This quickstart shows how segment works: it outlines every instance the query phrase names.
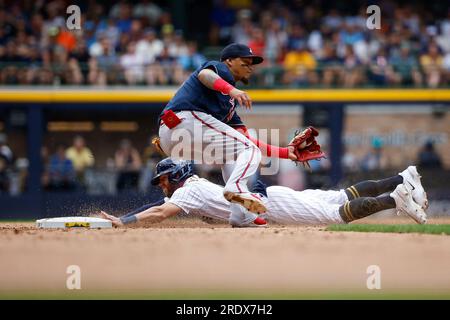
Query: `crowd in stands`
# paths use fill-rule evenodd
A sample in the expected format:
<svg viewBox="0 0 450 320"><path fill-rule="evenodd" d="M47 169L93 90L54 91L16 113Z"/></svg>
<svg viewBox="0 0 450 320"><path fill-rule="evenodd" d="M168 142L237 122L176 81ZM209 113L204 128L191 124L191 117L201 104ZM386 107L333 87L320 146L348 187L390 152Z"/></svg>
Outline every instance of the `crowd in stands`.
<svg viewBox="0 0 450 320"><path fill-rule="evenodd" d="M146 180L140 184L148 188L156 163L163 158L157 151L151 143L143 150L142 155L132 144L131 140L122 138L114 154L110 156L105 164L101 164L94 168L95 162L95 157L92 151L86 144L85 139L80 134L74 137L72 146L67 147L63 144L57 144L54 154L50 154L48 148L43 148L42 153L42 157L44 165L44 170L42 176L42 184L46 190L57 191L59 190L74 191L86 190L87 185L86 174L89 169L98 170L106 170L113 173L109 182L114 184L112 190L119 191L131 189L138 190L140 179Z"/></svg>
<svg viewBox="0 0 450 320"><path fill-rule="evenodd" d="M180 30L175 30L171 20L171 15L150 1L142 1L134 5L125 1L121 1L106 6L90 0L85 11L81 15L81 30L68 30L66 23L66 9L69 3L63 0L54 1L18 2L11 2L9 6L0 7L0 84L42 84L47 85L64 84L79 85L138 84L159 85L180 84L192 70L201 65L206 59L198 52L196 43L186 40Z"/></svg>
<svg viewBox="0 0 450 320"><path fill-rule="evenodd" d="M221 47L231 42L247 43L255 54L262 54L267 59L257 70L254 83L261 86L304 87L308 86L329 87L389 86L441 87L450 85L450 9L444 5L444 12L433 10L420 2L400 5L390 0L381 1L381 29L369 30L366 25L368 15L363 0L355 8L353 0L340 8L328 1L240 1L248 6L234 6L238 1L215 0L209 17L203 17L208 40L199 45L187 36L185 30L176 30L172 11L151 1L126 1L106 2L86 1L82 9L81 30L67 30L66 23L68 1L61 0L45 1L25 1L0 1L0 84L43 85L69 84L74 85L180 85L188 75L208 58L216 58ZM208 48L218 48L213 57L207 54Z"/></svg>
<svg viewBox="0 0 450 320"><path fill-rule="evenodd" d="M352 87L364 85L385 86L395 85L436 87L450 84L450 7L442 6L449 11L438 17L432 15L430 20L430 11L422 11L420 6L412 4L397 5L392 1L381 1L381 29L370 30L366 24L368 16L366 4L356 8L350 8L355 2L350 2L346 10L340 10L328 5L328 10L323 9L325 1L317 1L315 5L294 1L291 6L275 2L257 10L244 9L234 12L225 6L215 7L213 14L214 26L210 34L210 41L217 44L231 41L249 44L255 52L266 57L265 67L273 66L272 70L279 70L279 77L261 73L266 82L279 80L281 84L295 87L308 86L327 86Z"/></svg>

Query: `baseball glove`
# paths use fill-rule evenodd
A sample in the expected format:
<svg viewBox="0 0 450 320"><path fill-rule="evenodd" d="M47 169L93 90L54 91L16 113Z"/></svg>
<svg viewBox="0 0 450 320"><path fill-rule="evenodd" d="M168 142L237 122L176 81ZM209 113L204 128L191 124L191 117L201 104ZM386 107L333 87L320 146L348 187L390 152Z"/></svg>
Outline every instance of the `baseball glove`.
<svg viewBox="0 0 450 320"><path fill-rule="evenodd" d="M294 146L294 153L298 159L293 161L297 162L296 163L300 162L306 167L311 168L309 164L309 160L320 160L321 158L325 158L325 154L322 151L320 145L317 143L316 138L319 134L318 130L311 126L302 131L297 130L294 137L287 146Z"/></svg>
<svg viewBox="0 0 450 320"><path fill-rule="evenodd" d="M162 149L160 143L160 138L158 137L154 137L152 140L152 144L154 145L156 149L161 155L166 157L167 156L163 150Z"/></svg>

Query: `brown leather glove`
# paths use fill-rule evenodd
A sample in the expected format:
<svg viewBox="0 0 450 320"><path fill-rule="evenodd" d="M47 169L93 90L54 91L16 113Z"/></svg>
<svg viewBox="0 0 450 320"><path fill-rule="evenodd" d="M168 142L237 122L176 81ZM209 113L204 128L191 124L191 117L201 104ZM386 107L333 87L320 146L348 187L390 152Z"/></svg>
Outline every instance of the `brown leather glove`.
<svg viewBox="0 0 450 320"><path fill-rule="evenodd" d="M302 131L296 130L294 138L290 142L288 146L294 146L294 153L297 158L295 162L299 162L306 166L310 168L309 161L312 160L317 160L325 157L325 155L322 151L320 145L317 143L316 138L319 134L319 131L311 126Z"/></svg>

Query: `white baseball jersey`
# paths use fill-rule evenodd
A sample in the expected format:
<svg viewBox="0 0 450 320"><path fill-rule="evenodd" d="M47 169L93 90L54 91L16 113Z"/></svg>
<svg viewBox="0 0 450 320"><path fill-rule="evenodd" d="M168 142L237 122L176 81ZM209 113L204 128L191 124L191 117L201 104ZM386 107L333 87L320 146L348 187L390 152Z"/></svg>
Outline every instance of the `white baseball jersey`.
<svg viewBox="0 0 450 320"><path fill-rule="evenodd" d="M278 186L272 186L267 188L267 198L263 197L263 201L267 208L267 212L261 216L273 222L284 224L308 224L312 225L336 223L344 223L339 214L339 207L345 203L348 199L344 190L336 191L309 190L301 191L296 191L286 187ZM176 190L168 202L174 204L179 207L187 214L191 214L213 218L228 221L231 213L230 206L230 202L225 199L223 195L223 187L196 176L187 179L183 186Z"/></svg>

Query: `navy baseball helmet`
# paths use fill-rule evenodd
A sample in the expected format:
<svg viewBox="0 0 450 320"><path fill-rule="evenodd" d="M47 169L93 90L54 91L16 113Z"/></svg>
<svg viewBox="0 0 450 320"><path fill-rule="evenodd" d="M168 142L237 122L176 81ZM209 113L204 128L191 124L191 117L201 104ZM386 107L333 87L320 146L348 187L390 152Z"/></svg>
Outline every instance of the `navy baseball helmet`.
<svg viewBox="0 0 450 320"><path fill-rule="evenodd" d="M252 65L254 65L262 63L264 59L260 56L254 55L251 49L247 46L243 44L236 43L232 43L227 46L222 50L220 60L223 61L229 58L252 58Z"/></svg>
<svg viewBox="0 0 450 320"><path fill-rule="evenodd" d="M151 180L152 185L158 185L162 175L168 174L169 182L173 184L183 181L189 177L193 175L193 165L191 161L181 160L173 160L170 158L165 158L159 162L156 166L156 171L155 175Z"/></svg>

